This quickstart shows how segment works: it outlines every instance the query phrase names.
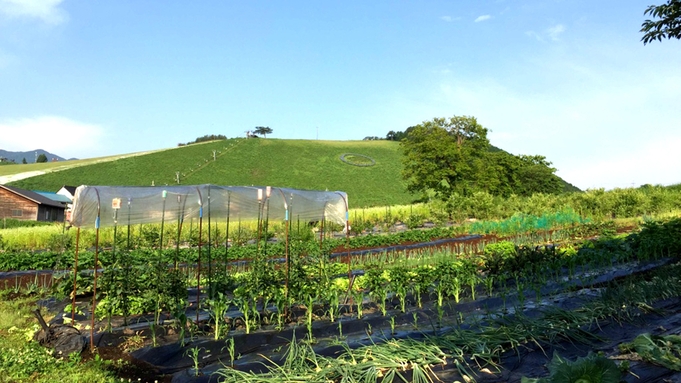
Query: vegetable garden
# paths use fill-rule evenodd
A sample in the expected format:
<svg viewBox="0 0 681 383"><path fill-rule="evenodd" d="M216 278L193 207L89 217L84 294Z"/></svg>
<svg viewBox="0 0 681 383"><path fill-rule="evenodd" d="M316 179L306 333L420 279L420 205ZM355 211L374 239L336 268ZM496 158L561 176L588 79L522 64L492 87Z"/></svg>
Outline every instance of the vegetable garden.
<svg viewBox="0 0 681 383"><path fill-rule="evenodd" d="M166 207L181 192L144 189L157 198L160 215L131 215L129 226L124 213L126 199L120 208L86 208L82 226L95 226L77 235L76 244L63 242L52 252L32 253L29 259L10 251L1 252L4 270L54 270L49 274L27 273L28 283L20 283L20 275L5 280L6 289L38 290L48 285L64 299L45 304L60 311L51 321L75 324L90 332L90 353L129 346L136 339L146 346L130 353L164 376L183 381L279 382L283 381L340 382L409 381L509 381L588 368L604 376L627 380L644 373L615 358L633 352L654 362L665 361L666 371L678 369L677 327L634 340L637 319L655 323L655 314L680 308L679 264L681 220L647 221L631 233L617 235L622 228L611 221L592 222L567 209L537 216L519 215L497 222L482 222L372 234L368 227L361 236L348 227L347 196L332 213L326 201L305 213L295 196L282 215L267 203L278 190L250 188L256 208L239 203L240 217L231 203L238 192L232 189L222 197L215 186L210 199L196 209L197 215ZM587 355L585 351L599 347L618 324L633 334L617 355L610 351ZM537 366L510 368L514 363L525 364L534 359ZM102 230L104 215L114 224ZM644 345L651 351L631 351ZM547 372L542 365L553 357ZM654 376L670 376L667 371Z"/></svg>

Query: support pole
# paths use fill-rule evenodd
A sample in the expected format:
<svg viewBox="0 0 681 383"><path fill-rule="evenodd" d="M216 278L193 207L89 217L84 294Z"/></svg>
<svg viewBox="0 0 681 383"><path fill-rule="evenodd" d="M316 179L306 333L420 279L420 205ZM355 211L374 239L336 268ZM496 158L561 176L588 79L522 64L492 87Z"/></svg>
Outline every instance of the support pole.
<svg viewBox="0 0 681 383"><path fill-rule="evenodd" d="M100 219L101 207L99 199L99 194L97 189L95 189L97 196L98 200L97 215L95 222L96 231L95 248L94 271L93 292L93 296L91 312L90 344L90 348L91 352L94 352L94 344L95 322L96 301L97 287L98 263L99 247L100 225Z"/></svg>
<svg viewBox="0 0 681 383"><path fill-rule="evenodd" d="M228 191L227 208L226 230L225 245L224 269L224 271L226 276L228 269L228 264L229 256L228 258L229 246L229 234L230 218L231 196L231 191Z"/></svg>
<svg viewBox="0 0 681 383"><path fill-rule="evenodd" d="M73 282L74 280L72 295L72 309L71 316L72 324L74 324L75 318L76 297L77 291L77 281L78 265L79 245L80 231L80 227L78 227L76 237L76 247L75 252L74 269L74 273Z"/></svg>
<svg viewBox="0 0 681 383"><path fill-rule="evenodd" d="M157 275L156 292L157 296L156 303L156 311L154 315L154 325L156 326L159 324L158 319L160 315L161 308L159 304L159 300L162 293L161 287L161 282L160 278L163 267L163 244L165 216L167 196L167 191L163 189L162 194L162 211L160 232L159 239L159 246L156 265L156 277ZM164 271L163 269L163 273L167 272L167 263Z"/></svg>
<svg viewBox="0 0 681 383"><path fill-rule="evenodd" d="M198 324L199 320L200 300L200 286L201 264L201 257L202 235L202 227L203 209L200 191L199 192L199 202L200 206L199 213L199 227L198 250L197 281L196 304L196 323Z"/></svg>
<svg viewBox="0 0 681 383"><path fill-rule="evenodd" d="M214 296L212 276L212 261L213 263L211 252L212 243L211 236L211 204L210 185L208 185L207 201L208 205L208 232L207 245L208 267L208 295L211 300Z"/></svg>
<svg viewBox="0 0 681 383"><path fill-rule="evenodd" d="M132 198L129 197L127 201L128 212L127 221L127 246L125 254L124 269L124 286L122 290L122 303L124 326L127 327L128 325L128 311L129 313L128 289L130 265L131 239L131 206Z"/></svg>
<svg viewBox="0 0 681 383"><path fill-rule="evenodd" d="M265 241L263 247L263 252L266 258L267 256L267 246L268 238L269 216L269 208L271 192L271 187L267 185L266 190L266 215L264 227L265 235Z"/></svg>
<svg viewBox="0 0 681 383"><path fill-rule="evenodd" d="M257 222L258 228L257 243L257 247L258 253L260 248L261 230L261 225L262 209L262 205L263 193L262 189L258 189L257 191L258 209L258 218Z"/></svg>
<svg viewBox="0 0 681 383"><path fill-rule="evenodd" d="M111 269L109 273L110 276L109 281L109 286L113 287L114 286L116 266L117 261L116 256L117 227L118 209L114 209L113 220L114 220L113 245L112 252ZM107 328L111 333L111 318L113 314L113 309L112 305L108 305L108 319Z"/></svg>

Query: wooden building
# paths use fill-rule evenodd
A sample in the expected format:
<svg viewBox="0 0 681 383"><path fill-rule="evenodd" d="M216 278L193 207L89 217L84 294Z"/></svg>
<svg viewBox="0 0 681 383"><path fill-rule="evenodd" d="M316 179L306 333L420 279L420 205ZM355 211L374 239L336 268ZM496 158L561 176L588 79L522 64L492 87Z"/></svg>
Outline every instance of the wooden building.
<svg viewBox="0 0 681 383"><path fill-rule="evenodd" d="M53 222L63 222L65 217L66 204L48 198L35 192L6 185L0 185L0 219L5 218L9 218L21 220L29 220Z"/></svg>

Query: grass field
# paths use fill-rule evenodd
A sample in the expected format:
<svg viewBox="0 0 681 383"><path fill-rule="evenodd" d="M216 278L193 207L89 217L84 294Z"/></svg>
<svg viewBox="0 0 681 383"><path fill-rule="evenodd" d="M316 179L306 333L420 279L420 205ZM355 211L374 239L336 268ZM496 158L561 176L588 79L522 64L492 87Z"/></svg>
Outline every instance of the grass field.
<svg viewBox="0 0 681 383"><path fill-rule="evenodd" d="M157 151L144 151L146 152L133 153L118 155L85 159L70 160L64 161L39 163L21 164L0 166L0 183L5 183L4 180L18 178L18 179L27 178L20 176L24 173L41 174L69 169L77 167L118 160L119 159L149 154Z"/></svg>
<svg viewBox="0 0 681 383"><path fill-rule="evenodd" d="M75 168L57 171L13 182L11 184L25 189L55 191L64 185L121 185L140 186L176 184L176 172L180 172L180 184L263 185L320 190L342 190L349 194L351 207L384 206L410 203L415 198L407 193L400 175L401 167L401 156L398 143L390 141L325 141L268 139L231 139L191 145L113 161L85 164ZM347 153L359 154L375 160L374 166L354 166L340 160L340 156ZM360 157L347 156L352 162L367 165Z"/></svg>

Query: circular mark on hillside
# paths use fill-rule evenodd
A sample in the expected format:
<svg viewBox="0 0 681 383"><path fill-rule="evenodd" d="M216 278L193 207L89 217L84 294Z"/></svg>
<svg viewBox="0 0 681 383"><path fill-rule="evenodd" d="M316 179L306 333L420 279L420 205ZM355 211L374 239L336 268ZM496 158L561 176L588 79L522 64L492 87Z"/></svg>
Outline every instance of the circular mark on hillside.
<svg viewBox="0 0 681 383"><path fill-rule="evenodd" d="M368 156L354 153L345 153L340 156L340 160L347 164L355 166L366 167L375 165L376 161L372 158Z"/></svg>

